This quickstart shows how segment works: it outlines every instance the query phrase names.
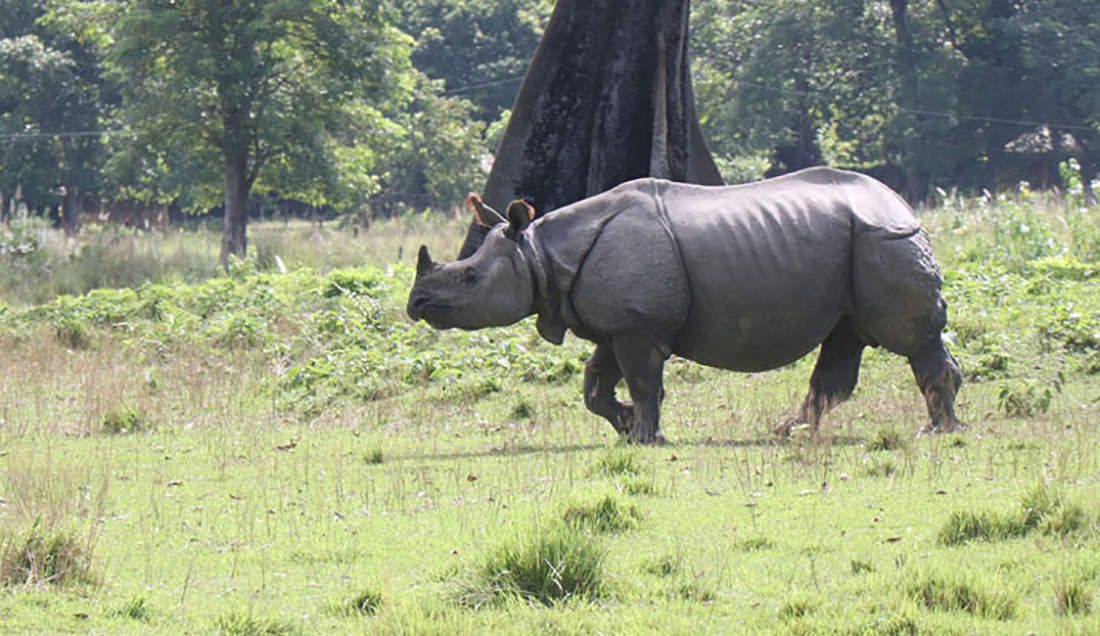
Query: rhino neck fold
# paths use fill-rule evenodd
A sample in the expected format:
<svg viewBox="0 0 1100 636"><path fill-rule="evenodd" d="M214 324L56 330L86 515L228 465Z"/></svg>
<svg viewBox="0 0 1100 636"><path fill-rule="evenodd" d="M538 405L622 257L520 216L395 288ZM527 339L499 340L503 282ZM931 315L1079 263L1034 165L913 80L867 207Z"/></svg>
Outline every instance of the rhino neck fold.
<svg viewBox="0 0 1100 636"><path fill-rule="evenodd" d="M554 278L553 270L542 246L540 238L536 232L528 231L520 235L520 248L532 278L534 292L532 312L538 315L537 328L543 338L555 344L562 344L566 328L562 315L562 298Z"/></svg>

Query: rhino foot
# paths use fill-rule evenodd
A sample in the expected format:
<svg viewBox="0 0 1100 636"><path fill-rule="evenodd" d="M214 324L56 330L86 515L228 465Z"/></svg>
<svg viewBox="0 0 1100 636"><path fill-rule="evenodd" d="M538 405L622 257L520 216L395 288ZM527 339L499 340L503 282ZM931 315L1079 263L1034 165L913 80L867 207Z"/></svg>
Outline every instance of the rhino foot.
<svg viewBox="0 0 1100 636"><path fill-rule="evenodd" d="M957 432L963 430L963 425L956 420L945 424L937 424L933 422L928 422L918 430L916 437L921 437L926 436L943 434Z"/></svg>
<svg viewBox="0 0 1100 636"><path fill-rule="evenodd" d="M809 427L807 423L800 418L793 416L787 418L780 424L772 428L772 435L781 440L789 438L792 433L796 430Z"/></svg>
<svg viewBox="0 0 1100 636"><path fill-rule="evenodd" d="M630 443L662 446L668 443L668 441L662 431L657 431L651 435L640 435L632 431L627 434L627 439Z"/></svg>

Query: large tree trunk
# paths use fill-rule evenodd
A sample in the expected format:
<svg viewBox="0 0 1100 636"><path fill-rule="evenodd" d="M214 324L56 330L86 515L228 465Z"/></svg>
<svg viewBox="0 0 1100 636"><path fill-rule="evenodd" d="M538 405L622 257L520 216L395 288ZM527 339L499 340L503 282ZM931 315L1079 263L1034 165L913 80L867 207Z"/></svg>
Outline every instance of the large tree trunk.
<svg viewBox="0 0 1100 636"><path fill-rule="evenodd" d="M79 186L74 185L64 187L64 193L61 197L60 206L60 214L64 230L67 236L71 237L77 235L80 229L80 219L82 212L82 198Z"/></svg>
<svg viewBox="0 0 1100 636"><path fill-rule="evenodd" d="M559 0L520 89L513 112L483 192L484 202L501 211L512 198L525 198L541 215L635 178L651 176L692 183L721 184L721 178L704 141L696 117L688 57L688 21L690 0ZM472 223L459 257L471 255L485 238L483 229Z"/></svg>
<svg viewBox="0 0 1100 636"><path fill-rule="evenodd" d="M244 259L247 249L247 237L246 232L248 216L247 205L251 186L247 174L247 154L226 151L225 156L224 226L223 243L220 261L223 268L228 268L230 254Z"/></svg>
<svg viewBox="0 0 1100 636"><path fill-rule="evenodd" d="M919 108L921 104L917 72L917 53L914 47L909 9L909 0L890 0L891 15L894 26L896 47L894 57L894 62L899 78L900 87L898 103L909 108ZM927 171L919 169L902 169L903 175L901 193L912 205L918 205L926 198L930 177ZM921 127L923 120L923 115L913 114L916 126Z"/></svg>

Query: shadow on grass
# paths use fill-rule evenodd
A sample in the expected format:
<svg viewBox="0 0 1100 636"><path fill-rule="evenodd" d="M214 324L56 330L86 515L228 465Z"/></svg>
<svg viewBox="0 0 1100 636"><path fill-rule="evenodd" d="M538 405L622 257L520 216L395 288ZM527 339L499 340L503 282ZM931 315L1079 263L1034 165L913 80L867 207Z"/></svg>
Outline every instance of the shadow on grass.
<svg viewBox="0 0 1100 636"><path fill-rule="evenodd" d="M588 451L593 451L608 448L609 444L591 443L593 444L571 444L551 445L523 444L511 446L496 446L484 449L420 454L414 453L389 456L386 461L415 460L450 460L495 457L517 457L536 454L565 454ZM731 439L719 439L711 438L681 442L671 442L661 447L667 449L716 447L721 448L759 448L773 446L782 446L796 444L788 440L782 440L770 435L751 438ZM803 443L810 446L861 446L867 441L863 438L852 436L836 436L826 440L808 441Z"/></svg>

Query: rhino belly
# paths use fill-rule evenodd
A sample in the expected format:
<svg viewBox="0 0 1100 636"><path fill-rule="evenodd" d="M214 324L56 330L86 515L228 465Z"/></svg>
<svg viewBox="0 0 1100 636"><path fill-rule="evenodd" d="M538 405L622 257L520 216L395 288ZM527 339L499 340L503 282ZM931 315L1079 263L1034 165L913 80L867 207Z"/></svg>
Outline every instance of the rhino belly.
<svg viewBox="0 0 1100 636"><path fill-rule="evenodd" d="M812 352L829 334L845 313L838 303L826 301L795 305L787 303L764 303L748 305L730 297L694 303L685 324L676 337L674 351L677 355L708 366L743 372L765 371L785 366Z"/></svg>

